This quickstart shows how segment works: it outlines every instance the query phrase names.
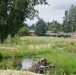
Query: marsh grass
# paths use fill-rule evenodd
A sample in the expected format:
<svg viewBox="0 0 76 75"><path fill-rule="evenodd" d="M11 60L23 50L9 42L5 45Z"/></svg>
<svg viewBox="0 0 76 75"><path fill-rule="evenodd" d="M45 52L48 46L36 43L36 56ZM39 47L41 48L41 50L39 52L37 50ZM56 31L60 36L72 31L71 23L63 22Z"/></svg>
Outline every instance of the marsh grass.
<svg viewBox="0 0 76 75"><path fill-rule="evenodd" d="M16 50L11 50L13 51L9 50L5 49L7 50L0 50L0 52L3 56L4 57L13 57L11 58L16 57L44 57L50 62L52 62L52 64L56 64L55 69L56 74L55 73L51 75L57 75L57 74L60 75L70 75L74 74L72 75L76 74L76 39L68 38L59 38L43 37L35 37L37 36L33 37L28 37L29 36L25 37L21 37L20 39L18 38L17 42L19 43L14 43L16 42L14 41L13 43L9 42L11 43L6 42L2 44L0 44L0 47L12 47L17 48L17 52ZM46 73L46 75L50 75L51 74L47 74L50 72ZM17 39L16 37L15 39ZM19 40L19 42L18 41Z"/></svg>

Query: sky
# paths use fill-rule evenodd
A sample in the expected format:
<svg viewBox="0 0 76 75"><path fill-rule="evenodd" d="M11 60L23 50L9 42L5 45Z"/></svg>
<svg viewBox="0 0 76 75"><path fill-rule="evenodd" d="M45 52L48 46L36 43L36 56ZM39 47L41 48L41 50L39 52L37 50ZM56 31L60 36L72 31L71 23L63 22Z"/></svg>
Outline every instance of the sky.
<svg viewBox="0 0 76 75"><path fill-rule="evenodd" d="M72 4L76 5L76 0L48 0L46 1L50 4L48 5L41 5L35 6L35 9L39 11L39 17L41 18L46 22L52 22L54 20L59 21L57 22L62 23L63 22L63 18L65 13L65 10L68 10L71 6ZM28 20L24 22L27 23L29 25L35 24L38 20L36 17L32 20L26 19Z"/></svg>

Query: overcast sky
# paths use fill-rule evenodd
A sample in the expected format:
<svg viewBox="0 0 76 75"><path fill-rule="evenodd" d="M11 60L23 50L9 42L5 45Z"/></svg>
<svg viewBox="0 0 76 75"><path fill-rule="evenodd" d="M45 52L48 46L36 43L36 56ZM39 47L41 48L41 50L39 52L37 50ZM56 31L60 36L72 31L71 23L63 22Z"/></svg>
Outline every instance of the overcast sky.
<svg viewBox="0 0 76 75"><path fill-rule="evenodd" d="M51 21L56 20L60 23L64 22L63 21L63 17L65 12L65 10L69 9L72 4L76 5L76 0L47 0L47 2L51 5L47 6L49 5L39 5L34 8L37 9L39 12L39 17L41 18L46 22L53 22ZM29 25L31 25L37 22L38 21L37 18L33 18L35 19L30 21L31 20L26 20L28 21L24 23L27 23Z"/></svg>

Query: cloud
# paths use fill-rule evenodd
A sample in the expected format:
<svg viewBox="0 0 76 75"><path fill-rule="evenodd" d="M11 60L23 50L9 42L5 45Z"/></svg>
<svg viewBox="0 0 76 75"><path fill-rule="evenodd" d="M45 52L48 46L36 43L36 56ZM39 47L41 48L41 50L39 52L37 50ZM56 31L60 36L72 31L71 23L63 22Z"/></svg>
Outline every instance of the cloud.
<svg viewBox="0 0 76 75"><path fill-rule="evenodd" d="M36 23L38 20L35 16L35 18L33 20L27 19L28 20L23 23L27 23L29 26Z"/></svg>
<svg viewBox="0 0 76 75"><path fill-rule="evenodd" d="M50 7L52 7L54 9L60 9L58 8L62 9L60 8L64 9L71 8L69 7L73 4L76 5L76 0L47 0L50 5Z"/></svg>
<svg viewBox="0 0 76 75"><path fill-rule="evenodd" d="M61 23L63 22L63 19L65 10L69 9L72 4L76 5L76 0L47 0L50 5L49 6L47 5L39 5L34 8L37 9L39 12L39 17L41 18L46 22L53 22L51 21L56 20ZM29 25L33 25L32 24L37 22L38 21L37 18L33 18L35 19L30 21L31 20L27 20L27 22Z"/></svg>

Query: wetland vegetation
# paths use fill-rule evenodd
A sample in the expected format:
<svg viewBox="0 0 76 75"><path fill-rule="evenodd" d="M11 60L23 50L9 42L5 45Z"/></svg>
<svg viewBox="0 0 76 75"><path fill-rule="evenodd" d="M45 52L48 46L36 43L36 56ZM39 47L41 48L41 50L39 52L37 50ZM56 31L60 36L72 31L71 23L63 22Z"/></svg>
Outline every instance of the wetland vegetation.
<svg viewBox="0 0 76 75"><path fill-rule="evenodd" d="M38 57L42 58L40 57L45 57L50 63L51 61L53 65L54 64L56 63L55 68L51 73L53 75L53 74L58 75L56 74L61 75L65 75L63 74L68 75L75 75L76 73L76 40L72 38L57 38L45 37L41 37L33 36L35 37L31 36L32 37L26 36L28 37L21 37L13 38L13 42L11 42L12 40L10 37L7 39L8 41L2 44L0 44L0 52L2 55L4 60L4 58L8 59L6 58L11 58L15 60L15 58L19 58L32 57ZM5 63L10 65L11 66L6 69L13 69L12 66L13 64L10 63L13 62L9 60L9 62L6 61ZM49 74L50 72L50 70L48 73L47 71L47 75L51 75ZM1 68L0 69L4 69L3 67ZM3 61L1 61L0 64L2 64L1 62ZM10 42L9 40L10 38ZM15 43L14 41L15 39Z"/></svg>

